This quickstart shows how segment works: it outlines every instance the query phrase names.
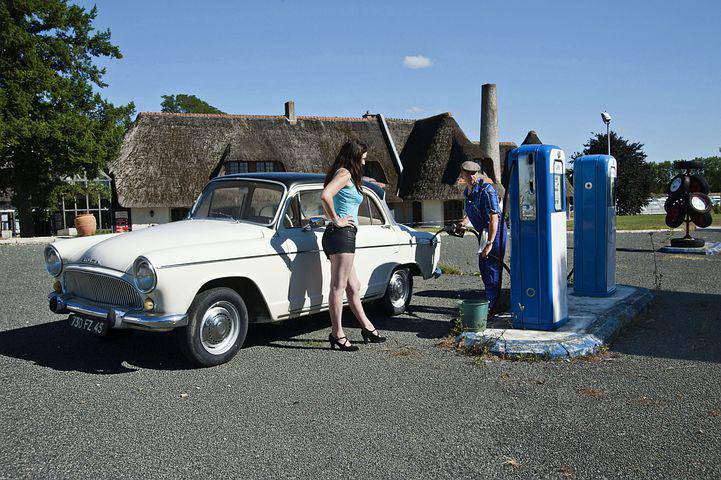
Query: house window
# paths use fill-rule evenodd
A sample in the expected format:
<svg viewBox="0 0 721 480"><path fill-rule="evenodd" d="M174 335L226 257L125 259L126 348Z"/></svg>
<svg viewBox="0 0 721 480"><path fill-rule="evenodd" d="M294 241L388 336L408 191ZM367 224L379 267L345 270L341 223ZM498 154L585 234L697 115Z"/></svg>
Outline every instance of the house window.
<svg viewBox="0 0 721 480"><path fill-rule="evenodd" d="M171 217L170 221L173 222L183 220L187 218L189 210L189 208L184 208L180 207L182 208L172 208L170 214L171 212Z"/></svg>
<svg viewBox="0 0 721 480"><path fill-rule="evenodd" d="M230 161L226 163L226 174L232 174L245 173L249 172L248 165L249 162L234 161Z"/></svg>
<svg viewBox="0 0 721 480"><path fill-rule="evenodd" d="M259 162L237 161L228 161L225 165L225 174L253 173L256 172L281 172L285 171L283 164L281 162L265 161Z"/></svg>
<svg viewBox="0 0 721 480"><path fill-rule="evenodd" d="M272 172L276 171L276 169L275 162L256 162L255 167L256 165L256 172Z"/></svg>
<svg viewBox="0 0 721 480"><path fill-rule="evenodd" d="M444 223L458 222L463 219L464 215L463 208L463 202L459 200L450 200L444 202L443 207L444 213L443 211Z"/></svg>
<svg viewBox="0 0 721 480"><path fill-rule="evenodd" d="M365 163L364 170L364 176L372 178L381 183L387 183L387 179L381 166L379 162L375 161L370 161Z"/></svg>

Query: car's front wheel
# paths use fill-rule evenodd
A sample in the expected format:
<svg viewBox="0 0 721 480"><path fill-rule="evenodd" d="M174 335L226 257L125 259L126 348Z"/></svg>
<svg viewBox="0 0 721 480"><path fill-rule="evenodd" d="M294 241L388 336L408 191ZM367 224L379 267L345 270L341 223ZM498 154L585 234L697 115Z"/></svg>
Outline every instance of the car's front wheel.
<svg viewBox="0 0 721 480"><path fill-rule="evenodd" d="M242 346L246 338L248 327L248 315L246 305L242 298L235 290L224 287L218 287L201 292L195 298L189 310L188 325L175 331L182 351L192 362L200 366L213 366L225 363L232 359Z"/></svg>
<svg viewBox="0 0 721 480"><path fill-rule="evenodd" d="M409 269L405 268L399 268L394 270L391 276L384 296L379 301L379 305L386 314L392 316L402 314L410 303L412 295L413 279Z"/></svg>

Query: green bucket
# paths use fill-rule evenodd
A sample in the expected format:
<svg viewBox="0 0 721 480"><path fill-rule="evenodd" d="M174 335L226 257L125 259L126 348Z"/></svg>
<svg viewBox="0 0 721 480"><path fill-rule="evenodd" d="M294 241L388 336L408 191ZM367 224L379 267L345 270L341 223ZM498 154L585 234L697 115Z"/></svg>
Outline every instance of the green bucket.
<svg viewBox="0 0 721 480"><path fill-rule="evenodd" d="M459 300L458 303L459 317L464 329L464 330L480 332L486 329L489 304L487 300Z"/></svg>

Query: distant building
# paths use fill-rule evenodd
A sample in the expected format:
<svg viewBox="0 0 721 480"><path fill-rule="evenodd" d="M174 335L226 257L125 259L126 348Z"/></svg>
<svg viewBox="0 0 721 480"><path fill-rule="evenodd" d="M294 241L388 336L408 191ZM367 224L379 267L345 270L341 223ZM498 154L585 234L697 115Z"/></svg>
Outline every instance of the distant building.
<svg viewBox="0 0 721 480"><path fill-rule="evenodd" d="M365 174L385 185L388 203L399 223L439 225L462 217L462 189L454 184L464 160L479 160L480 148L466 137L451 114L447 113L420 120L389 119L369 114L356 118L295 116L293 102L287 102L285 115L273 116L252 115L140 113L124 138L119 154L107 167L113 180L115 217L126 217L134 229L183 219L209 179L220 175L244 172L275 171L326 172L343 142L353 138L365 142L369 148ZM504 143L500 145L502 159L515 144Z"/></svg>
<svg viewBox="0 0 721 480"><path fill-rule="evenodd" d="M19 224L16 217L17 214L15 208L11 203L11 192L7 191L0 191L0 238L6 238L19 235Z"/></svg>
<svg viewBox="0 0 721 480"><path fill-rule="evenodd" d="M60 198L56 204L49 205L45 208L33 207L31 213L34 226L35 235L40 236L75 234L74 220L77 215L89 212L95 216L98 230L111 230L114 222L111 217L111 203L109 195L88 192L88 185L96 185L109 192L111 187L111 178L102 171L95 179L88 179L85 174L63 179L65 186L77 186ZM18 211L12 204L12 189L0 193L0 237L6 238L20 235L20 223Z"/></svg>

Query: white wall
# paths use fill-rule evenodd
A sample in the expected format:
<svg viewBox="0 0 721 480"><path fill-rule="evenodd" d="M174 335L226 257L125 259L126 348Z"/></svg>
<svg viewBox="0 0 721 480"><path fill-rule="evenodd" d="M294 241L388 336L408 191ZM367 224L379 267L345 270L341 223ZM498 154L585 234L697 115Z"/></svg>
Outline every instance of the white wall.
<svg viewBox="0 0 721 480"><path fill-rule="evenodd" d="M399 202L395 203L389 204L389 206L392 210L395 219L397 223L405 224L412 222L411 213L411 202Z"/></svg>
<svg viewBox="0 0 721 480"><path fill-rule="evenodd" d="M153 208L131 208L131 212L132 230L146 228L152 225L170 222L170 208L155 207ZM151 210L153 214L151 217Z"/></svg>
<svg viewBox="0 0 721 480"><path fill-rule="evenodd" d="M443 201L439 200L424 200L422 203L422 221L424 226L435 225L444 225L443 208Z"/></svg>

